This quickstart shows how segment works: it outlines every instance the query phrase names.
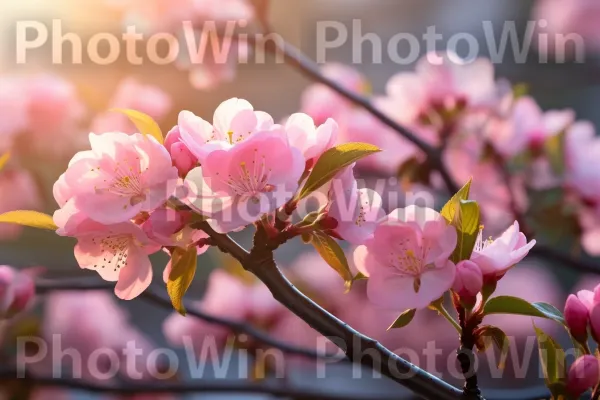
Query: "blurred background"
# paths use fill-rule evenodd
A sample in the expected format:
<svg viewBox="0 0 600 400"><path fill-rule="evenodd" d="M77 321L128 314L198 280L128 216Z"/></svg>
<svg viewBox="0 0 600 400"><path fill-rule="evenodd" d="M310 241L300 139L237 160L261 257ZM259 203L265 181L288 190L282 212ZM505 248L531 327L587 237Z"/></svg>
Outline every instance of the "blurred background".
<svg viewBox="0 0 600 400"><path fill-rule="evenodd" d="M106 111L113 107L139 109L155 117L165 133L175 125L180 110L189 110L210 121L216 106L234 96L249 100L257 110L267 110L277 121L302 108L302 94L312 82L289 66L273 62L240 64L214 87L202 88L202 78L213 72L191 72L183 63L161 66L148 62L136 67L122 57L110 65L97 65L84 58L82 65L52 64L50 44L28 52L26 64L16 63L16 34L18 21L38 21L50 28L53 20L61 20L63 32L75 32L84 40L102 31L120 36L128 23L137 25L140 31L154 29L150 22L187 17L173 15L179 1L89 0L85 2L70 0L24 0L0 2L0 109L0 117L11 111L10 105L19 99L32 102L30 112L39 117L35 126L11 139L11 161L0 174L0 212L15 209L37 209L51 214L57 207L52 195L52 186L75 152L85 148L89 131L134 129L125 119ZM338 21L350 29L353 20L360 20L363 32L374 32L384 41L401 32L422 36L431 25L446 39L457 33L469 33L479 40L481 58L489 55L482 23L489 20L499 33L506 21L514 21L521 38L525 33L536 2L412 0L273 0L269 14L271 28L314 60L317 55L317 26L325 21ZM422 351L432 339L445 355L452 354L457 342L448 324L432 312L426 313L405 330L384 331L394 318L393 313L374 318L365 297L363 282L357 282L356 294L344 295L343 284L313 252L299 240L283 247L276 254L279 263L289 271L290 276L321 300L321 304L361 331L378 339L392 349L408 349L420 355L414 362L426 367ZM540 62L540 52L529 51L523 64L509 56L494 66L496 77L506 78L514 84L522 83L543 108L572 108L580 119L600 123L596 107L600 64L591 49L583 62ZM111 298L83 300L87 294L81 293L65 299L39 297L33 313L5 327L5 347L12 347L15 335L25 332L43 336L49 334L49 314L73 313L79 317L64 321L63 330L72 323L74 331L84 322L93 327L105 313L122 313L111 308L115 305L123 311L129 329L138 331L155 347L170 347L183 354L165 320L173 317L171 310L158 308L141 298L126 302ZM276 311L277 325L256 316L237 315L216 299L224 293L243 292L252 299L262 296L227 280L238 276L239 267L213 248L199 258L198 274L186 297L205 300L204 306L226 316L247 318L249 322L269 322L268 330L282 340L313 347L318 340L302 322ZM96 277L92 271L80 270L73 256L74 240L31 229L18 230L0 225L0 265L46 268L45 278ZM565 297L576 287L592 288L600 279L531 256L502 281L498 293L522 295L532 301L545 301L562 308ZM544 384L537 366L531 318L514 316L497 322L513 337L521 355L533 351L525 379L516 379L511 355L502 379L491 379L493 361L481 371L482 387L492 389L537 388ZM348 379L348 366L336 365L327 367L327 379L317 379L313 363L297 362L285 377L300 385L313 384L324 390L382 395L400 393L398 386L381 378ZM351 43L327 52L327 61L351 65L369 80L374 94L384 94L387 80L400 71L413 71L416 63L401 66L387 59L375 64L370 58L371 47L364 45L364 62L354 63ZM152 257L157 288L163 286L161 275L169 257L161 253ZM213 334L204 324L187 326L179 320L176 325L196 336ZM447 356L439 356L439 375L455 384L461 384L448 371ZM568 338L557 326L540 323L549 332L568 342ZM89 317L84 318L72 310L74 304L89 304ZM485 365L499 355L490 350L480 358ZM235 236L245 245L250 243L251 233L243 232ZM204 295L209 283L215 286L210 302ZM56 399L57 393L38 392L40 398ZM222 379L209 368L202 378ZM144 14L145 7L160 10L151 18ZM214 269L229 271L231 276L214 276ZM246 397L201 395L202 399ZM187 380L188 368L181 368L180 380ZM226 377L234 380L237 368L232 367ZM69 61L69 45L65 44L65 59ZM444 39L437 44L440 51L446 47ZM88 398L88 394L76 393L76 398ZM223 7L233 7L234 2L223 2Z"/></svg>

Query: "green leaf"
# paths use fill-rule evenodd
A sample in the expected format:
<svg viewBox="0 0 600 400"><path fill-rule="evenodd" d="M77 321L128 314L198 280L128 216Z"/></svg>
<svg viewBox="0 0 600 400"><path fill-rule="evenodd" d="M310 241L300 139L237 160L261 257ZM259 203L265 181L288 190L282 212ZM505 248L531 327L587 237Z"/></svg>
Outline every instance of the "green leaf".
<svg viewBox="0 0 600 400"><path fill-rule="evenodd" d="M10 153L6 153L1 156L0 157L0 171L1 171L9 160L10 158Z"/></svg>
<svg viewBox="0 0 600 400"><path fill-rule="evenodd" d="M505 367L504 361L505 362L508 354L509 348L510 343L507 336L504 331L497 327L489 325L485 325L478 329L477 334L483 341L487 340L492 342L500 352L499 362L498 367L502 369ZM487 343L486 343L480 351L484 351L488 347Z"/></svg>
<svg viewBox="0 0 600 400"><path fill-rule="evenodd" d="M186 316L186 311L183 302L183 297L189 288L194 277L197 266L197 249L195 245L187 249L177 248L173 251L171 261L171 270L167 284L167 291L171 299L173 307L182 315Z"/></svg>
<svg viewBox="0 0 600 400"><path fill-rule="evenodd" d="M164 140L162 132L159 126L153 118L148 115L138 111L130 109L120 109L111 109L110 111L118 112L123 114L127 116L134 124L140 133L154 137L160 144L164 144Z"/></svg>
<svg viewBox="0 0 600 400"><path fill-rule="evenodd" d="M559 384L564 382L566 375L566 370L565 353L561 346L552 338L545 333L534 324L534 328L537 336L539 353L543 371L547 385L551 390L556 399L560 393L554 393L559 390L563 386Z"/></svg>
<svg viewBox="0 0 600 400"><path fill-rule="evenodd" d="M551 167L554 173L560 176L564 173L565 165L564 143L564 139L566 132L564 130L556 134L547 138L544 143L544 152L548 159Z"/></svg>
<svg viewBox="0 0 600 400"><path fill-rule="evenodd" d="M37 211L21 210L17 210L0 214L0 223L8 223L31 227L40 229L55 230L58 228L54 222L52 216Z"/></svg>
<svg viewBox="0 0 600 400"><path fill-rule="evenodd" d="M345 143L332 148L322 154L316 163L299 195L297 200L304 198L328 182L339 172L344 168L361 159L371 154L381 151L378 147L365 143Z"/></svg>
<svg viewBox="0 0 600 400"><path fill-rule="evenodd" d="M335 240L325 233L321 231L317 231L312 233L312 244L320 255L327 263L331 267L343 278L348 287L352 285L353 277L349 265L343 250Z"/></svg>
<svg viewBox="0 0 600 400"><path fill-rule="evenodd" d="M554 320L564 325L564 318L561 312L553 306L549 304L540 302L536 303L531 303L521 298L510 296L499 296L489 300L484 307L484 315L497 314L509 314L529 316L550 319Z"/></svg>
<svg viewBox="0 0 600 400"><path fill-rule="evenodd" d="M451 257L452 261L456 263L463 260L469 260L472 252L476 243L480 225L480 211L478 203L472 200L461 200L459 202L458 212L455 216L454 222L457 232L457 245Z"/></svg>
<svg viewBox="0 0 600 400"><path fill-rule="evenodd" d="M409 309L402 313L387 329L388 330L401 328L406 326L411 322L415 315L416 311L416 309Z"/></svg>
<svg viewBox="0 0 600 400"><path fill-rule="evenodd" d="M440 213L448 222L448 223L452 223L458 213L459 208L460 200L468 200L472 178L470 178L466 184L444 205Z"/></svg>

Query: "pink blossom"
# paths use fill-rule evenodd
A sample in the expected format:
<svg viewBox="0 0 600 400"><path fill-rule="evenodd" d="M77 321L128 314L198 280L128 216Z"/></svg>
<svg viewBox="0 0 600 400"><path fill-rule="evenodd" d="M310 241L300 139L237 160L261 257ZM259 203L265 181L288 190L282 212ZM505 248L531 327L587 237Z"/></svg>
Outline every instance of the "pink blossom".
<svg viewBox="0 0 600 400"><path fill-rule="evenodd" d="M567 389L576 399L586 391L596 386L600 381L600 366L599 361L594 355L583 355L574 362L569 369L567 379Z"/></svg>
<svg viewBox="0 0 600 400"><path fill-rule="evenodd" d="M0 266L0 320L12 318L17 314L27 310L33 303L35 296L35 283L34 281L35 273L31 270L18 271L8 266Z"/></svg>
<svg viewBox="0 0 600 400"><path fill-rule="evenodd" d="M488 239L484 241L481 230L470 260L477 264L485 277L496 278L500 278L512 267L522 260L528 253L531 248L535 245L536 241L532 239L529 243L524 235L519 229L519 224L516 220L501 236L494 240Z"/></svg>
<svg viewBox="0 0 600 400"><path fill-rule="evenodd" d="M325 151L332 147L336 143L338 126L336 122L332 119L327 119L325 123L317 127L311 117L306 114L300 113L290 115L285 124L285 128L291 145L301 150L304 156L307 161L319 157Z"/></svg>
<svg viewBox="0 0 600 400"><path fill-rule="evenodd" d="M439 213L431 209L411 206L404 209L398 209L389 214L387 218L377 226L373 236L355 250L354 257L356 266L364 275L369 277L367 292L370 300L379 306L403 311L412 308L423 309L452 287L455 277L455 265L448 259L456 247L456 232Z"/></svg>
<svg viewBox="0 0 600 400"><path fill-rule="evenodd" d="M160 120L164 118L172 108L172 99L167 93L157 86L141 83L132 78L126 78L119 83L113 96L109 103L108 109L132 109L147 114L156 120ZM107 111L96 116L92 122L91 130L94 132L104 132L119 131L129 133L133 133L137 130L128 117L119 113L112 111Z"/></svg>
<svg viewBox="0 0 600 400"><path fill-rule="evenodd" d="M282 129L256 133L239 143L222 150L212 151L206 158L201 167L191 171L186 179L192 194L188 199L182 199L197 211L211 218L210 222L218 232L227 232L241 228L258 220L265 214L275 210L285 204L293 195L298 187L298 181L305 168L304 158L298 149L290 146Z"/></svg>
<svg viewBox="0 0 600 400"><path fill-rule="evenodd" d="M202 162L211 151L241 142L255 132L267 130L273 126L273 120L271 116L264 112L254 110L252 106L247 100L232 98L220 104L215 111L212 125L208 122L188 111L183 111L179 114L178 125L182 141L195 156Z"/></svg>
<svg viewBox="0 0 600 400"><path fill-rule="evenodd" d="M588 122L576 122L567 132L565 138L565 147L566 181L567 185L572 188L584 199L594 201L600 201L600 175L595 168L589 167L596 164L600 156L600 140L596 136L594 126Z"/></svg>
<svg viewBox="0 0 600 400"><path fill-rule="evenodd" d="M58 344L55 338L60 338L61 349L73 348L81 358L81 370L74 363L73 368L86 381L97 382L104 385L116 382L117 375L106 374L106 370L111 371L106 365L102 365L103 357L97 358L98 352L105 354L112 351L119 359L112 361L110 365L120 365L119 374L125 380L146 382L152 379L152 368L156 368L156 358L152 362L150 356L155 348L152 342L138 331L129 320L129 316L115 301L107 291L66 291L50 294L45 302L46 310L43 327L43 335L50 348L48 352L49 356L38 365L34 364L37 370L46 369L38 373L44 377L52 373L52 368L59 367L55 364L55 357L50 356L60 349L52 348ZM61 361L65 360L68 362L75 359L65 356ZM105 372L100 375L98 371Z"/></svg>
<svg viewBox="0 0 600 400"><path fill-rule="evenodd" d="M76 88L72 83L60 77L53 75L37 75L27 78L25 88L28 98L28 106L29 120L28 129L34 136L35 140L41 140L49 144L56 140L58 135L63 135L76 129L85 112L84 106L78 96Z"/></svg>
<svg viewBox="0 0 600 400"><path fill-rule="evenodd" d="M304 91L301 102L301 110L313 118L317 124L323 123L329 118L336 118L340 113L345 112L353 108L351 104L344 98L323 84L313 84ZM354 92L367 95L370 90L370 85L364 76L354 69L346 65L335 63L331 63L323 66L322 71L323 75L335 81L344 87Z"/></svg>
<svg viewBox="0 0 600 400"><path fill-rule="evenodd" d="M529 147L540 148L548 138L561 132L574 122L574 112L570 110L555 110L543 112L532 97L523 97L515 101L509 118L502 120L493 120L486 129L488 138L494 146L496 150L506 157L512 157L524 151Z"/></svg>
<svg viewBox="0 0 600 400"><path fill-rule="evenodd" d="M55 213L54 219L59 228L56 232L62 235L73 236L77 238L78 242L74 250L75 258L82 269L96 270L104 280L116 282L115 293L120 299L129 300L135 298L140 294L150 285L152 278L152 268L148 255L158 251L160 247L151 241L140 227L130 222L125 222L113 225L102 225L96 222L81 217L81 213L71 207L73 203L69 201L68 205Z"/></svg>
<svg viewBox="0 0 600 400"><path fill-rule="evenodd" d="M166 136L164 145L170 153L174 166L177 168L181 177L185 177L189 171L195 167L198 163L197 157L192 154L185 144L181 141L181 137L179 127L175 126Z"/></svg>
<svg viewBox="0 0 600 400"><path fill-rule="evenodd" d="M89 136L92 150L77 153L72 159L64 176L56 185L66 185L76 208L95 221L105 224L112 224L127 221L142 211L151 211L164 203L170 196L177 182L177 169L173 167L168 151L153 138L139 134L129 135L118 132L112 132L99 135L93 134ZM64 191L64 189L55 189L55 193Z"/></svg>
<svg viewBox="0 0 600 400"><path fill-rule="evenodd" d="M38 188L32 176L26 170L10 169L5 169L0 172L0 192L3 196L0 196L0 213L22 209L41 209L42 203ZM0 240L6 240L18 238L23 229L21 226L13 224L0 224Z"/></svg>
<svg viewBox="0 0 600 400"><path fill-rule="evenodd" d="M582 342L587 336L587 328L589 320L589 309L579 298L579 292L578 295L569 295L566 302L564 312L565 320L573 337Z"/></svg>
<svg viewBox="0 0 600 400"><path fill-rule="evenodd" d="M540 20L536 26L538 31L535 37L544 38L544 41L540 40L537 42L538 50L542 53L556 54L558 58L573 55L574 46L570 44L574 36L583 39L583 44L580 39L574 41L578 46L582 44L595 51L600 50L600 42L598 38L598 21L600 21L600 6L595 0L574 0L570 1L550 0L538 0L533 11L533 19ZM557 40L559 36L570 45L565 46L561 41Z"/></svg>
<svg viewBox="0 0 600 400"><path fill-rule="evenodd" d="M480 268L474 262L467 260L459 262L456 266L456 277L452 289L462 297L469 297L474 298L481 290L483 286L483 277Z"/></svg>
<svg viewBox="0 0 600 400"><path fill-rule="evenodd" d="M364 243L367 239L371 237L378 223L385 215L382 205L382 200L379 194L373 190L364 188L358 190L358 185L353 173L353 167L347 167L334 178L331 182L328 196L330 200L327 211L328 216L334 218L337 222L335 232L346 241L356 245Z"/></svg>
<svg viewBox="0 0 600 400"><path fill-rule="evenodd" d="M395 75L388 81L386 88L386 96L377 99L376 104L393 118L404 123L413 124L424 118L434 121L441 117L440 111L451 111L466 109L475 110L492 106L497 99L497 88L495 83L493 66L488 59L478 59L470 63L465 63L455 54L442 57L430 52L418 62L414 72L402 72Z"/></svg>
<svg viewBox="0 0 600 400"><path fill-rule="evenodd" d="M27 106L27 95L22 86L22 79L14 76L4 76L0 78L0 86L2 89L0 92L0 154L7 152L12 146L14 138L17 134L25 130L29 122L29 118Z"/></svg>

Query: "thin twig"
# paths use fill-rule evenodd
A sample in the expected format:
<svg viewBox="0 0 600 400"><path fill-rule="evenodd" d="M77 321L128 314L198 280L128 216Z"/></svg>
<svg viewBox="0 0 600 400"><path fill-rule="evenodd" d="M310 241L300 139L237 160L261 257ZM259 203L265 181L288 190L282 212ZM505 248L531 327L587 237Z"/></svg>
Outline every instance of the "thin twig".
<svg viewBox="0 0 600 400"><path fill-rule="evenodd" d="M317 352L310 349L294 346L276 339L270 336L263 331L243 322L216 316L198 309L188 301L185 305L188 315L194 317L198 318L206 322L226 327L235 333L248 335L258 342L271 347L279 349L285 353L300 356L311 359L319 359L331 362L342 361L346 359L338 356L323 354ZM39 280L36 284L36 289L38 294L42 294L56 291L75 290L111 290L115 287L113 283L96 279L64 279L62 280ZM145 299L155 304L167 309L172 309L172 305L169 299L164 295L162 291L150 287L141 294L141 298Z"/></svg>
<svg viewBox="0 0 600 400"><path fill-rule="evenodd" d="M303 400L315 399L328 400L390 400L397 399L397 396L388 396L360 395L333 393L326 393L322 391L312 390L306 387L300 388L287 385L276 384L266 381L255 383L244 380L212 380L208 381L198 380L188 383L146 382L134 383L130 382L120 385L103 385L80 379L61 377L40 377L27 374L25 378L18 378L17 369L5 369L0 372L0 382L17 382L46 387L63 388L75 390L81 390L92 393L127 395L152 394L180 394L203 393L229 393L260 394L274 396L288 399Z"/></svg>

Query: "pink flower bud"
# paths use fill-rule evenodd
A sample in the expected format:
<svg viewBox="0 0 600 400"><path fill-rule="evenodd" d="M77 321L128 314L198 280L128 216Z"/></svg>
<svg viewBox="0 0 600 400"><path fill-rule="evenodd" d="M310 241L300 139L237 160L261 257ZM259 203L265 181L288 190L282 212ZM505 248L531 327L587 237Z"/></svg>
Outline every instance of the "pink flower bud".
<svg viewBox="0 0 600 400"><path fill-rule="evenodd" d="M577 359L571 366L568 373L567 382L567 389L576 399L587 390L597 385L600 379L600 365L597 358L591 355L584 355Z"/></svg>
<svg viewBox="0 0 600 400"><path fill-rule="evenodd" d="M167 238L174 234L182 229L187 221L187 216L185 213L166 208L159 208L151 213L147 221L143 223L142 227L145 233L151 238L157 240L160 238Z"/></svg>
<svg viewBox="0 0 600 400"><path fill-rule="evenodd" d="M594 303L591 308L589 312L589 317L592 335L592 336L597 343L600 339L600 303Z"/></svg>
<svg viewBox="0 0 600 400"><path fill-rule="evenodd" d="M587 327L589 319L589 311L585 305L577 296L572 294L568 297L565 305L564 314L567 325L573 337L580 342L585 341L587 336Z"/></svg>
<svg viewBox="0 0 600 400"><path fill-rule="evenodd" d="M462 297L475 297L481 290L483 286L483 278L482 273L478 265L473 262L468 260L464 260L459 262L456 266L456 273L453 286L453 290L458 293Z"/></svg>
<svg viewBox="0 0 600 400"><path fill-rule="evenodd" d="M0 320L10 318L27 309L33 302L35 295L35 285L32 276L26 272L17 271L10 267L6 266L0 266Z"/></svg>
<svg viewBox="0 0 600 400"><path fill-rule="evenodd" d="M189 171L195 167L198 161L196 157L192 154L185 144L181 141L181 137L179 127L175 126L166 136L164 144L172 158L173 164L177 169L181 177L185 177Z"/></svg>

